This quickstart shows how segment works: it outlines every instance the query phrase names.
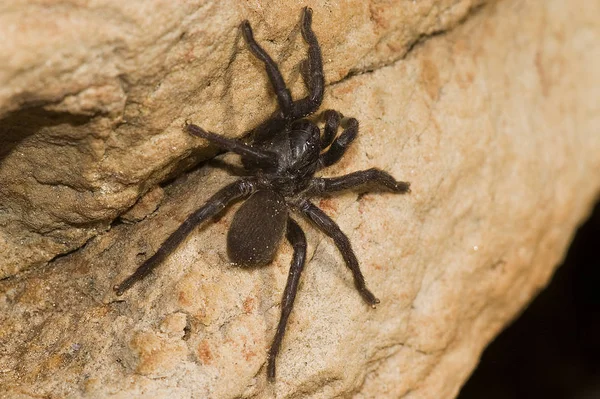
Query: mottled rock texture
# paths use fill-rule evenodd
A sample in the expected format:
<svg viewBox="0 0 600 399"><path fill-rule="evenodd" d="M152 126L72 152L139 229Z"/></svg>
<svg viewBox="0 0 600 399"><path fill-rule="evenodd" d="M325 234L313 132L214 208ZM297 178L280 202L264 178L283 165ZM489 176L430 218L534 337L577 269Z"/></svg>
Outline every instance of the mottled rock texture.
<svg viewBox="0 0 600 399"><path fill-rule="evenodd" d="M349 193L316 201L350 236L369 285L383 303L374 311L362 302L332 242L303 222L309 243L309 259L279 359L277 383L267 384L264 370L266 351L272 338L292 251L285 243L271 267L244 271L228 264L224 238L235 207L194 232L152 276L117 299L110 288L134 270L187 216L232 177L222 160L196 166L216 151L181 131L186 118L214 132L238 137L269 115L276 105L261 65L247 52L237 27L244 18L251 20L257 38L277 60L296 97L304 93L298 65L306 54L298 26L300 7L296 2L188 1L21 2L0 7L0 253L0 397L113 398L364 397L450 398L456 395L488 341L547 283L576 230L600 192L600 21L600 3L585 0L421 1L376 1L308 2L314 10L314 29L322 45L327 85L323 109L334 108L361 121L360 136L341 162L324 171L328 177L376 165L413 184L410 196Z"/></svg>

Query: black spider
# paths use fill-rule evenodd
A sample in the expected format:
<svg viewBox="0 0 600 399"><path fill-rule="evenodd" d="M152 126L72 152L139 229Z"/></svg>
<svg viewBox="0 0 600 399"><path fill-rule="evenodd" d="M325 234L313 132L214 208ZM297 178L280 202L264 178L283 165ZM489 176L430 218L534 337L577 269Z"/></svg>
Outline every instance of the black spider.
<svg viewBox="0 0 600 399"><path fill-rule="evenodd" d="M367 288L349 240L332 219L310 201L310 197L356 188L405 193L409 192L409 183L396 180L384 171L374 168L332 178L313 177L316 172L337 162L357 135L359 122L353 118L344 119L338 111L328 110L322 114L325 124L322 136L316 124L304 118L318 110L323 98L324 80L320 47L311 26L312 10L306 6L303 11L301 31L308 48L308 57L302 64L302 76L309 93L307 97L293 101L276 63L255 40L249 22L245 20L241 25L242 33L250 50L265 66L267 74L276 94L279 108L272 117L250 132L251 143L247 144L206 131L195 125L186 123L185 130L191 134L207 140L221 148L239 154L244 166L254 176L240 179L217 192L199 209L190 215L176 231L163 243L155 254L148 259L130 276L113 290L120 296L136 282L144 278L172 252L198 224L214 216L235 200L249 197L235 214L226 239L230 261L240 266L259 266L268 264L273 260L285 230L287 239L293 247L293 258L281 305L281 316L274 339L268 354L267 374L271 381L275 376L275 362L297 291L299 281L306 259L306 238L301 228L289 215L289 209L308 219L333 240L353 276L355 286L366 303L373 307L380 302ZM340 123L345 130L336 137Z"/></svg>

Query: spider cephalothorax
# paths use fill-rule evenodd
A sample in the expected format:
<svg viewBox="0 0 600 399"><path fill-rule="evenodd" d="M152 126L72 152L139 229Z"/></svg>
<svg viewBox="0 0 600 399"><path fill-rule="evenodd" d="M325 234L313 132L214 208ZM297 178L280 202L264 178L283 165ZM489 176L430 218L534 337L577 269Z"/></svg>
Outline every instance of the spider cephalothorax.
<svg viewBox="0 0 600 399"><path fill-rule="evenodd" d="M308 45L308 57L302 64L302 76L308 90L308 96L294 102L276 64L255 40L248 20L241 24L242 33L251 52L265 65L267 74L277 97L279 107L272 117L251 131L249 143L229 139L207 131L193 124L186 124L185 130L189 133L207 140L221 148L239 154L244 166L252 177L242 178L218 191L200 208L189 216L177 230L171 234L154 255L149 258L130 276L113 289L120 296L136 282L144 278L173 251L198 224L214 216L235 200L246 199L234 217L227 236L228 255L232 262L241 266L257 266L269 264L273 259L284 234L294 249L290 272L283 296L280 319L274 339L268 354L267 376L272 380L275 376L275 360L280 348L289 315L292 309L300 277L306 258L306 238L300 226L290 216L291 212L309 220L334 241L353 276L355 286L366 303L373 307L380 302L367 288L356 257L346 236L332 219L310 201L311 197L329 194L348 189L381 190L397 193L409 193L409 183L396 180L384 171L374 168L332 178L314 177L315 172L337 162L358 133L358 121L353 118L344 119L338 111L328 110L323 113L324 126L322 135L316 124L303 118L317 111L323 99L324 80L320 47L311 26L312 10L308 7L303 10L301 30L304 39ZM344 130L338 137L337 131L341 124Z"/></svg>

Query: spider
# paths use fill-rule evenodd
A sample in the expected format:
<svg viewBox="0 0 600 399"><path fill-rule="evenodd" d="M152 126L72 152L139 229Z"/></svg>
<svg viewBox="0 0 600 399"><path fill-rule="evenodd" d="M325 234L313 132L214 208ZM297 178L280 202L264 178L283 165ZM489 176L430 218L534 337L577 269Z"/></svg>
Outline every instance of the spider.
<svg viewBox="0 0 600 399"><path fill-rule="evenodd" d="M268 119L249 132L250 142L229 139L186 122L184 129L190 134L209 141L224 150L239 154L243 165L250 175L226 186L213 195L203 206L188 216L181 226L164 241L155 254L146 260L135 272L113 288L119 296L154 270L187 236L199 224L216 215L235 200L246 199L234 216L227 237L227 253L233 264L243 267L263 266L272 262L284 234L294 249L288 278L281 303L281 315L272 344L268 352L267 375L270 382L275 379L276 361L298 288L299 281L306 259L307 244L304 232L290 214L295 213L307 219L333 240L352 274L355 286L365 302L373 308L380 302L367 287L357 259L348 238L333 220L308 199L314 196L326 195L349 189L358 189L362 191L386 191L401 194L410 192L408 182L397 181L389 174L377 168L368 169L333 178L314 177L316 172L337 162L358 134L358 120L344 117L339 112L332 110L324 111L321 116L324 126L322 135L318 126L304 117L316 112L322 103L324 91L324 79L321 50L312 28L312 9L304 7L300 31L308 47L308 57L301 63L301 74L309 95L301 99L294 101L275 62L254 38L250 24L247 20L241 23L241 31L249 49L264 65L269 79L277 98L278 110ZM338 137L337 132L340 125L344 129Z"/></svg>

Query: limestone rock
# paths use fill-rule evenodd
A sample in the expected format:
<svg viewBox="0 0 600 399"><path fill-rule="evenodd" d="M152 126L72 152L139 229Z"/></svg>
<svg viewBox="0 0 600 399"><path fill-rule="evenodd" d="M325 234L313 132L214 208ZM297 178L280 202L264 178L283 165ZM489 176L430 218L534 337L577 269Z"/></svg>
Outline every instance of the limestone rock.
<svg viewBox="0 0 600 399"><path fill-rule="evenodd" d="M0 251L0 356L0 396L11 398L55 397L92 398L377 397L452 398L475 366L483 348L547 282L563 255L573 233L600 192L599 87L600 6L594 2L549 0L370 2L314 3L314 28L322 46L327 84L323 109L334 108L361 121L360 136L339 163L324 171L328 177L376 166L412 183L410 195L348 193L315 201L349 234L369 286L382 301L376 310L367 307L353 288L351 278L332 242L306 223L309 258L278 363L277 383L266 383L265 358L279 315L279 306L292 252L284 243L271 267L243 271L228 264L224 238L236 207L197 229L154 274L117 299L111 289L157 249L161 242L217 189L234 178L223 165L236 157L191 168L215 152L180 130L186 118L212 131L238 136L268 116L276 104L261 66L247 51L236 27L243 18L251 20L257 37L274 56L297 97L303 91L298 65L306 53L298 29L300 11L296 3L262 2L113 2L44 4L24 2L2 8L0 62Z"/></svg>

